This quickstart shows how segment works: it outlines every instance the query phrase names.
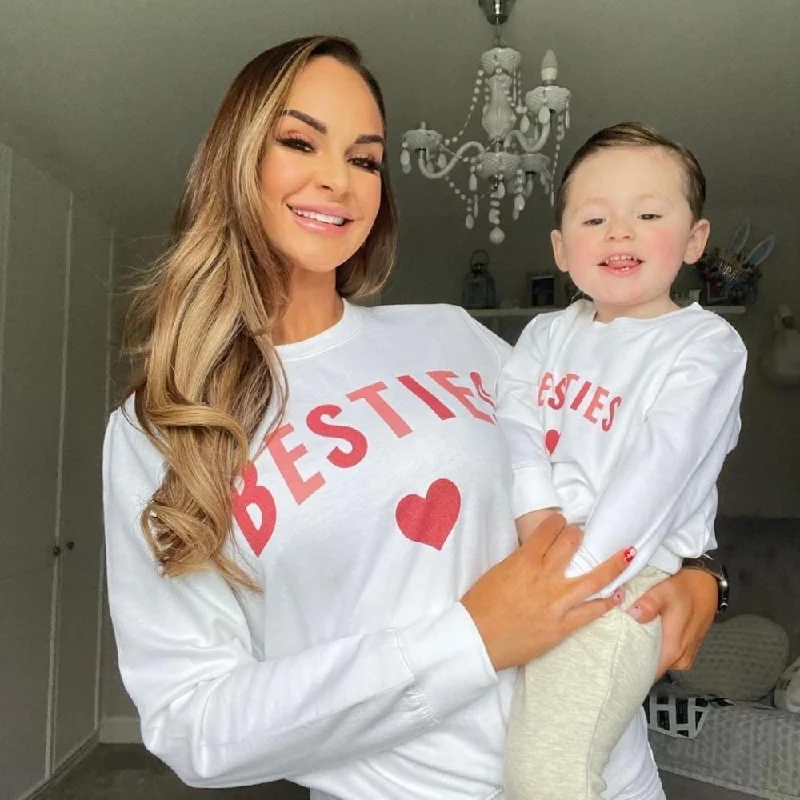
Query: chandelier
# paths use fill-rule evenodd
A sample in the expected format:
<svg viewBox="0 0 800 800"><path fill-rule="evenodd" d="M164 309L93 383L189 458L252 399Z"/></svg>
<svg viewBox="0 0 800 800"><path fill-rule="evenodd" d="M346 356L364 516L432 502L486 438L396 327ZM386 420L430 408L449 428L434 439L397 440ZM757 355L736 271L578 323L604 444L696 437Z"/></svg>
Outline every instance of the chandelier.
<svg viewBox="0 0 800 800"><path fill-rule="evenodd" d="M542 85L523 94L521 72L522 54L506 45L500 34L500 26L505 23L516 0L478 0L479 5L495 29L493 47L482 54L467 118L458 133L446 138L422 121L418 128L406 131L402 138L401 165L405 173L411 173L413 152L420 172L426 178L445 181L464 205L466 228L472 229L487 198L491 243L500 244L506 238L500 222L505 207L510 206L512 218L517 221L537 181L554 204L554 176L561 143L570 124L569 112L570 90L556 85L557 63L554 53L548 50L543 59L541 71ZM474 141L461 142L475 109L483 99L481 122L486 135L485 143ZM451 176L460 164L468 164L466 190L459 188ZM542 152L551 140L554 144L552 159Z"/></svg>

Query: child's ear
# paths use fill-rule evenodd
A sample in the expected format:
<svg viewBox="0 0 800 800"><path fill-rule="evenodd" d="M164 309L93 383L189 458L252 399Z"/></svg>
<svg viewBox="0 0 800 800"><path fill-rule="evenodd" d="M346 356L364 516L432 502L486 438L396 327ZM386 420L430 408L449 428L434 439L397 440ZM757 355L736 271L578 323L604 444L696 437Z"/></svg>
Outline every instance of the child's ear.
<svg viewBox="0 0 800 800"><path fill-rule="evenodd" d="M566 261L564 254L564 249L562 232L558 229L552 230L550 235L554 258L557 268L562 272L568 272Z"/></svg>
<svg viewBox="0 0 800 800"><path fill-rule="evenodd" d="M710 222L706 219L700 219L693 225L686 248L684 256L684 263L689 264L694 264L702 255L705 249L710 233Z"/></svg>

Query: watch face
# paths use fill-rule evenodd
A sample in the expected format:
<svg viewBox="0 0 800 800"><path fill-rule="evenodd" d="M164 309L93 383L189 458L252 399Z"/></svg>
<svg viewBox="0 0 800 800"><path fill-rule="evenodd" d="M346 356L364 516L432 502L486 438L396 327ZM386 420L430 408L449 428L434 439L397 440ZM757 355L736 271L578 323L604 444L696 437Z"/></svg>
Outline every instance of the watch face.
<svg viewBox="0 0 800 800"><path fill-rule="evenodd" d="M727 572L722 564L709 559L710 563L706 564L710 569L711 574L716 578L718 586L718 613L727 609L729 604L729 582Z"/></svg>
<svg viewBox="0 0 800 800"><path fill-rule="evenodd" d="M723 611L727 609L729 605L730 585L727 573L724 567L720 565L720 579L718 579L719 598L718 609L719 611Z"/></svg>

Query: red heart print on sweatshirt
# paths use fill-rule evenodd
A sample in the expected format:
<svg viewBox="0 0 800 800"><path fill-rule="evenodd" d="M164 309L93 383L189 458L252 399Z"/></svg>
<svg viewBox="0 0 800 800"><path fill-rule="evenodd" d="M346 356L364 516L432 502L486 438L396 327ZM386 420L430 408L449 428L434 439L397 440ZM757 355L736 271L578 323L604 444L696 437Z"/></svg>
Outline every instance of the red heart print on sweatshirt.
<svg viewBox="0 0 800 800"><path fill-rule="evenodd" d="M402 533L411 541L430 546L440 551L454 528L460 512L461 496L458 487L449 479L438 479L432 483L424 497L415 494L411 494L401 499L395 513L397 523Z"/></svg>

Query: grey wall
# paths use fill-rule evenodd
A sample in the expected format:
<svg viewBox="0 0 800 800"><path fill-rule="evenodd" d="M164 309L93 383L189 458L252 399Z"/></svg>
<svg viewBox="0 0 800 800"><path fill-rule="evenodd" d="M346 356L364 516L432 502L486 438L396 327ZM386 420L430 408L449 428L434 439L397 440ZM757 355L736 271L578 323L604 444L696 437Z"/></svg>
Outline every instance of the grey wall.
<svg viewBox="0 0 800 800"><path fill-rule="evenodd" d="M465 121L481 53L491 46L493 33L475 0L334 0L307 2L191 0L191 15L180 2L39 2L3 0L0 66L4 116L13 121L19 140L62 162L67 185L89 189L127 232L150 233L172 214L190 158L230 80L253 55L278 42L320 30L352 36L382 84L389 113L390 139L396 149L401 133L423 121L450 137ZM800 126L800 104L792 101L793 76L800 74L800 50L797 46L797 0L614 0L518 1L501 35L522 54L522 83L526 91L538 84L541 60L548 47L556 51L560 82L572 91L573 127L564 146L569 151L598 127L627 119L643 119L690 144L721 191L750 205L784 205L784 186L800 183L795 134ZM471 131L484 140L477 117L473 115ZM436 213L436 200L424 210Z"/></svg>
<svg viewBox="0 0 800 800"><path fill-rule="evenodd" d="M116 406L124 396L130 377L129 363L122 346L124 319L130 300L130 291L137 278L157 257L165 245L166 235L156 235L151 237L121 240L115 251L115 277L112 304L112 317L110 346L109 394L112 408ZM101 695L102 721L100 735L104 741L130 741L139 736L136 726L136 710L122 684L117 666L116 646L106 600L103 611L103 634Z"/></svg>
<svg viewBox="0 0 800 800"><path fill-rule="evenodd" d="M765 263L759 301L742 316L728 318L742 336L751 354L742 413L743 429L739 445L727 461L720 483L720 510L726 517L800 517L800 493L796 489L800 468L800 390L774 389L760 374L757 363L759 350L770 338L772 313L777 302L789 302L800 316L800 240L795 233L797 220L789 211L762 209L740 209L711 203L706 212L712 223L712 243L726 244L738 224L747 216L752 222L751 245L773 231L779 239L770 259ZM488 243L486 224L482 222L471 232L451 217L429 218L401 212L401 238L398 267L383 297L383 302L460 302L462 279L467 270L471 251L480 247L490 253L490 268L497 282L498 299L523 299L527 273L553 271L549 239L551 212L543 196L532 198L530 212L515 224L506 226L507 239L499 248ZM112 637L107 635L104 656L103 715L111 719L106 734L110 739L130 732L130 725L113 719L130 717L134 710L118 678ZM117 261L119 281L125 281L133 268L139 268L157 254L164 239L162 235L121 244ZM399 176L396 180L417 180L419 194L439 193L442 206L453 202L442 184L425 181L417 176ZM506 323L502 333L513 340L522 325L514 322ZM695 278L690 271L680 279L690 284ZM124 305L124 297L118 297L118 309Z"/></svg>
<svg viewBox="0 0 800 800"><path fill-rule="evenodd" d="M730 517L800 517L800 493L797 489L800 476L800 389L778 388L768 383L758 364L762 349L772 342L772 315L778 303L787 303L800 315L800 239L797 234L797 216L786 209L721 209L715 212L712 206L710 214L716 232L715 241L726 244L739 222L749 217L752 225L751 246L772 231L777 234L777 243L770 258L764 263L758 303L743 316L731 319L748 347L749 360L742 411L743 427L738 447L729 457L720 482L721 512Z"/></svg>
<svg viewBox="0 0 800 800"><path fill-rule="evenodd" d="M777 233L777 246L764 266L758 302L742 316L726 318L741 334L750 354L742 412L743 429L737 449L729 456L720 483L720 512L729 516L800 517L800 492L796 491L800 468L800 389L780 389L768 384L758 368L759 352L771 340L773 311L778 303L788 303L800 317L800 245L796 214L787 209L741 208L712 201L705 211L712 224L711 244L727 244L739 222L748 217L751 221L750 246L771 232ZM498 300L523 296L526 273L553 271L549 240L550 209L542 197L531 204L533 213L508 228L508 237L500 248L488 244L486 224L471 232L447 219L421 218L408 214L403 217L399 267L389 289L384 294L384 302L459 302L463 276L467 272L470 252L479 247L488 250L498 290ZM417 176L401 176L399 180L417 180L420 192L440 191L442 204L454 203L441 183L434 185ZM518 332L520 325L506 322L502 334L512 339ZM678 280L688 283L696 280L690 270Z"/></svg>

